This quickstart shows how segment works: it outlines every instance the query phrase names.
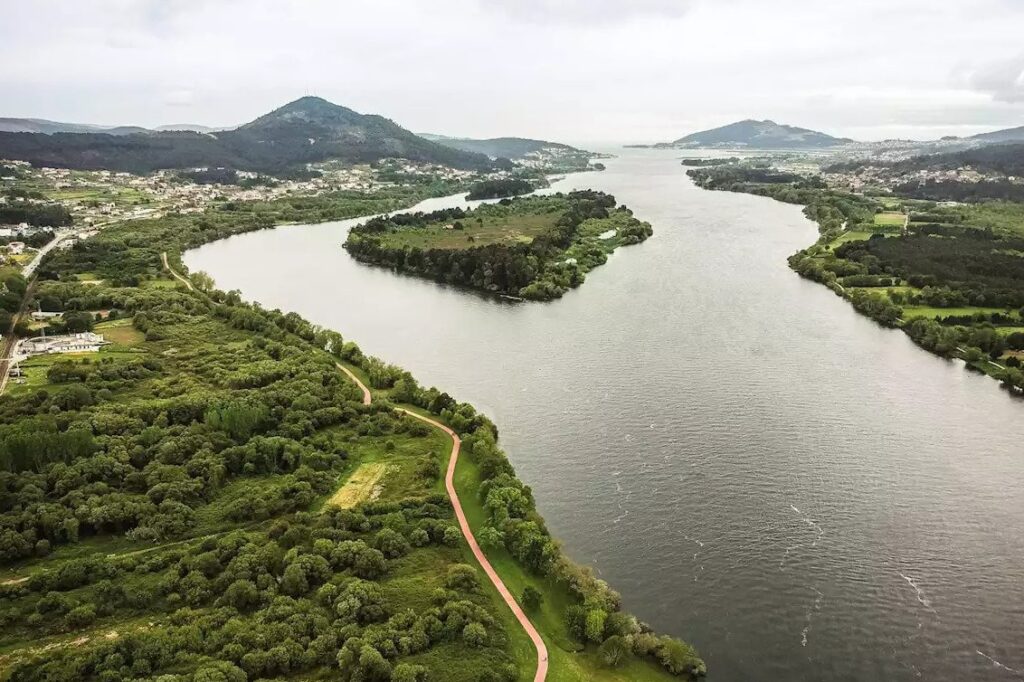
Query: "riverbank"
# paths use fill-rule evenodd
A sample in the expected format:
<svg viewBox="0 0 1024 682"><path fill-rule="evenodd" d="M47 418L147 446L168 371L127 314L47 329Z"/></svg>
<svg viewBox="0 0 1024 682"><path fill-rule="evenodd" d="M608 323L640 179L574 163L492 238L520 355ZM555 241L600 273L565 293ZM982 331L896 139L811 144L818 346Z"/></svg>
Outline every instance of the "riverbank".
<svg viewBox="0 0 1024 682"><path fill-rule="evenodd" d="M746 194L702 191L681 173L677 151L622 151L603 173L567 177L551 189L564 192L590 187L612 194L653 225L658 238L618 252L580 287L550 305L509 305L431 281L358 264L338 247L352 222L296 226L238 236L191 251L183 258L193 272L208 271L223 289L235 289L269 309L294 310L319 325L343 331L429 385L441 386L494 417L518 477L529 486L553 536L564 541L564 551L622 592L624 606L660 631L681 634L698 647L714 680L843 680L852 661L888 680L914 682L913 664L926 680L952 674L988 682L1001 680L977 649L1015 669L1024 666L1013 645L1021 638L1014 616L1023 599L1017 568L1024 560L1022 509L1013 495L1024 483L1011 424L1019 407L991 380L918 348L907 336L879 326L814 281L794 276L784 260L818 236L799 207ZM938 615L925 610L900 572L913 578ZM424 211L466 205L454 199L417 208ZM979 574L988 576L985 589L973 587Z"/></svg>
<svg viewBox="0 0 1024 682"><path fill-rule="evenodd" d="M750 169L757 181L747 181L748 168L733 166L726 169L704 169L687 171L701 187L760 195L803 206L805 215L819 226L819 240L788 258L789 266L803 277L823 284L859 311L884 326L900 328L921 347L940 356L964 360L967 367L996 379L1013 394L1024 394L1024 374L1020 370L1024 346L1024 277L1014 254L1024 247L1024 205L1003 203L980 206L963 205L943 206L933 202L897 197L874 198L829 190L807 178L792 180L792 174L780 174L778 181L767 181L771 173Z"/></svg>
<svg viewBox="0 0 1024 682"><path fill-rule="evenodd" d="M141 336L118 356L106 354L102 360L127 368L152 357L161 359L147 375L115 385L83 368L87 396L81 394L74 419L96 419L95 411L104 415L141 409L135 401L156 399L162 385L207 386L203 397L173 390L162 395L163 400L201 401L183 414L199 415L198 423L180 423L208 438L211 430L221 429L246 449L252 433L294 440L302 453L313 444L326 455L345 452L341 460L309 460L310 472L295 468L294 453L276 463L255 465L252 472L229 465L226 484L207 484L205 496L179 498L183 507L162 504L147 515L148 541L174 537L177 531L160 519L173 512L182 516L175 523L219 531L230 529L246 490L257 494L246 518L262 513L270 519L287 519L289 525L315 535L316 524L328 522L300 515L306 500L327 498L352 470L352 462L386 461L399 470L384 483L378 500L360 509L375 530L376 516L399 513L407 519L393 527L414 546L410 549L392 536L382 540L383 529L365 538L366 547L384 554L384 575L402 575L405 587L393 596L398 604L422 604L429 594L428 585L458 582L462 591L468 587L451 576L460 572L452 561L453 541L443 525L431 522L426 549L420 549L419 531L409 514L423 501L429 476L416 473L431 468L415 445L416 430L384 408L364 405L363 396L338 397L338 412L327 412L306 403L300 409L291 397L288 419L301 420L304 412L315 417L312 434L285 426L279 413L258 406L265 401L277 402L285 395L294 396L305 377L318 375L317 365L332 358L356 365L371 383L377 382L393 400L396 389L406 391L405 399L422 404L468 438L470 458L479 462L478 486L502 486L516 503L497 524L492 516L497 508L491 506L480 527L508 533L509 556L518 556L514 566L528 558L533 568L523 568L519 582L543 583L541 613L547 613L541 632L560 648L552 655L551 679L657 679L665 675L655 663L633 658L633 650L646 658L656 658L677 673L701 670L699 660L680 644L640 631L633 619L620 613L617 596L560 555L534 508L527 489L514 477L510 465L494 444L494 426L468 406L446 399L435 403L443 394L416 388L408 375L367 357L337 334L316 328L294 314L284 315L244 304L236 294L213 291L203 277L191 277L195 290L164 286L177 280L152 274L180 262L180 244L196 243L206 231L197 215L194 233L178 229L171 234L165 221L141 221L111 228L50 264L63 281L48 281L46 293L90 310L99 306L130 311ZM487 605L490 616L469 616L483 628L483 641L476 627L442 646L466 660L466 667L443 670L434 666L441 649L426 657L413 657L408 665L425 664L443 679L474 679L463 675L484 665L479 656L511 655L521 670L518 638L502 610ZM31 580L26 591L10 595L20 601L11 636L25 637L34 631L28 613L38 596ZM72 280L81 271L111 273L120 262L122 281L136 281L137 286L83 285ZM81 548L67 537L48 538L50 558L33 564L34 575L51 575L46 564L61 565L64 547ZM566 608L588 604L589 630L578 624L589 647L567 635ZM68 596L71 603L87 608L97 589L95 578L86 575ZM81 622L116 624L127 614L120 605L105 613L93 605L92 616ZM362 542L363 527L352 528L350 516L329 514L335 539L338 532L351 533ZM609 667L600 662L594 647L611 637L623 637L609 646L622 648ZM198 554L210 550L201 543L184 549L174 545L174 561L192 563ZM31 675L49 660L47 656L18 659L23 674ZM262 547L273 541L269 531L251 532L236 539ZM200 607L208 604L201 592L189 597L175 588L176 599ZM63 664L73 665L77 655L74 649L61 649L53 655ZM302 560L306 584L316 583L314 559ZM322 552L310 540L300 541L298 558ZM23 410L32 393L21 391L7 408ZM183 619L186 626L208 627L203 615ZM380 568L354 568L361 579L379 575ZM84 566L104 563L103 555L86 553ZM350 646L364 659L366 639L357 639ZM122 437L136 438L135 429L147 426L122 426ZM63 387L49 378L44 387L61 395ZM467 498L467 517L473 518L473 507L482 504L475 495L471 504ZM120 652L120 638L113 638L102 645ZM312 399L330 404L318 389L310 391ZM273 671L251 659L247 669ZM282 373L274 364L300 363ZM290 596L306 598L298 582ZM500 656L485 667L501 671ZM454 593L438 609L452 609ZM166 607L159 598L149 607L158 611ZM305 361L290 351L307 348ZM513 570L496 566L498 573L516 575ZM177 228L191 224L184 218L174 221ZM321 434L322 424L334 424L342 423ZM188 461L186 481L197 464ZM394 652L378 651L385 659L394 659ZM435 567L426 572L417 566L424 562ZM261 614L250 605L240 613ZM262 479L249 481L247 476L262 472ZM127 255L124 248L126 235L132 235ZM431 553L444 556L444 562L429 558ZM504 644L498 632L509 638L510 648ZM353 413L352 400L363 406ZM463 478L464 467L452 473ZM230 377L219 373L230 367ZM267 418L276 425L268 431ZM70 363L85 366L76 357ZM313 455L301 454L301 463ZM158 548L157 555L172 557ZM592 624L602 620L600 631ZM323 556L334 563L334 554ZM132 637L149 637L141 632ZM264 587L256 583L257 594ZM534 557L534 549L544 550Z"/></svg>

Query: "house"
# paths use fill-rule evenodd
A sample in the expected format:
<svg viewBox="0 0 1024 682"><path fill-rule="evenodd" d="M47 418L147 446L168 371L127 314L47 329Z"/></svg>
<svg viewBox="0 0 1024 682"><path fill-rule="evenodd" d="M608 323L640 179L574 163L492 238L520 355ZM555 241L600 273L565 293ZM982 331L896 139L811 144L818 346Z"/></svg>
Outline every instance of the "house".
<svg viewBox="0 0 1024 682"><path fill-rule="evenodd" d="M13 255L18 255L23 253L26 246L24 242L16 241L12 241L7 245L9 252Z"/></svg>
<svg viewBox="0 0 1024 682"><path fill-rule="evenodd" d="M28 356L45 354L66 353L97 352L101 346L109 344L102 335L91 332L83 332L74 334L49 337L43 336L22 340L18 345L17 354L21 356Z"/></svg>

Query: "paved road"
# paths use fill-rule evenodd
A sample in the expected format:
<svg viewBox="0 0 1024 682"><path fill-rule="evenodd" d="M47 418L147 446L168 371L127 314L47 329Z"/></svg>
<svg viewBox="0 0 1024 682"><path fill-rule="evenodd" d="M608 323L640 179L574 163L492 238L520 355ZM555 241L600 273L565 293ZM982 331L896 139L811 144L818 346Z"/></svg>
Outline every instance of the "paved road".
<svg viewBox="0 0 1024 682"><path fill-rule="evenodd" d="M445 480L446 489L452 503L461 531L466 539L474 556L532 641L537 652L537 667L533 682L545 682L548 668L548 652L542 638L493 567L480 547L473 534L464 512L454 484L454 476L461 447L461 440L457 434L447 426L433 419L402 408L395 408L400 411L443 431L452 438L452 449ZM363 391L363 404L370 405L372 398L369 389L347 368L338 363L338 367Z"/></svg>
<svg viewBox="0 0 1024 682"><path fill-rule="evenodd" d="M74 235L71 233L59 233L48 243L43 247L39 249L34 259L23 269L21 274L27 279L31 279L34 272L38 267L44 257L57 246L60 242L69 237Z"/></svg>

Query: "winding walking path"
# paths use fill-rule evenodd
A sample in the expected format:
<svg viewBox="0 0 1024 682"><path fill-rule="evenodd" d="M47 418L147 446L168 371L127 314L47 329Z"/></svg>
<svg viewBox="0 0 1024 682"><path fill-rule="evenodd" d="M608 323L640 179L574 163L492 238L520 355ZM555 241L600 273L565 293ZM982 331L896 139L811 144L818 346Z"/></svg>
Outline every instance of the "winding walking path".
<svg viewBox="0 0 1024 682"><path fill-rule="evenodd" d="M403 408L397 407L395 409L445 432L452 440L452 448L445 479L445 486L452 503L461 530L472 552L492 583L530 638L537 652L537 667L533 682L545 682L548 668L548 652L542 638L489 561L479 545L472 532L454 485L454 477L462 440L451 428L433 419ZM369 389L345 366L335 363L363 392L363 404L367 405L371 404L372 398Z"/></svg>
<svg viewBox="0 0 1024 682"><path fill-rule="evenodd" d="M533 682L545 682L548 668L548 652L541 636L526 615L485 555L472 532L454 485L454 476L461 447L461 440L457 434L447 426L435 420L403 408L396 409L443 431L451 437L453 443L445 480L446 489L453 506L460 529L476 559L531 640L537 652L537 667ZM372 403L372 394L366 385L350 370L340 363L336 363L337 367L349 377L363 392L362 402L365 406ZM194 289L192 283L170 267L165 251L161 255L165 269L174 277L186 285L190 291Z"/></svg>
<svg viewBox="0 0 1024 682"><path fill-rule="evenodd" d="M190 291L194 289L192 283L185 277L176 272L169 264L166 252L162 252L161 257L164 268L176 279L183 283Z"/></svg>

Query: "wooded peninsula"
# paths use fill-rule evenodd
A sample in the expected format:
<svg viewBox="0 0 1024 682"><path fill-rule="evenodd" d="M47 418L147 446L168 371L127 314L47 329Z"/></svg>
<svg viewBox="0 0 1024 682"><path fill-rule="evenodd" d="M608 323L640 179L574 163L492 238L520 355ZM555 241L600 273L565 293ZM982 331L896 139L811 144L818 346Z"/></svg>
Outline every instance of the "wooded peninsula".
<svg viewBox="0 0 1024 682"><path fill-rule="evenodd" d="M452 449L449 437L398 408L433 417L457 432L464 447L453 478L469 523L488 558L546 642L554 680L653 680L704 674L704 664L689 645L654 632L621 609L619 595L563 554L497 442L497 427L481 413L436 388L422 388L409 373L364 354L355 344L296 315L249 304L236 292L219 292L201 272L180 283L163 264L182 272L181 251L225 236L289 221L327 220L397 210L441 189L420 187L221 205L202 212L118 223L45 259L26 305L66 312L111 343L92 355L43 355L21 362L24 382L9 386L0 408L0 678L17 682L138 679L183 682L283 679L510 681L530 679L536 662L530 641L475 560L455 520L442 478ZM468 273L465 282L561 292L618 244L643 240L651 229L600 192L517 200L458 214L397 216L369 222L367 241L479 237L488 253L520 253L536 270L518 286ZM498 237L497 223L533 230L530 243L511 249ZM555 252L576 254L580 267L555 267ZM370 387L370 405L342 367ZM615 229L615 239L595 241L602 231ZM464 223L462 229L436 227L441 221Z"/></svg>

